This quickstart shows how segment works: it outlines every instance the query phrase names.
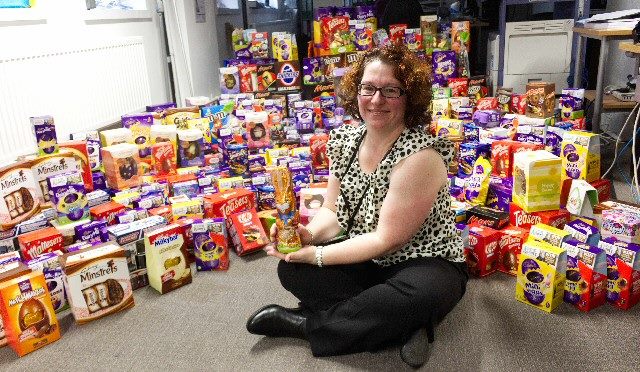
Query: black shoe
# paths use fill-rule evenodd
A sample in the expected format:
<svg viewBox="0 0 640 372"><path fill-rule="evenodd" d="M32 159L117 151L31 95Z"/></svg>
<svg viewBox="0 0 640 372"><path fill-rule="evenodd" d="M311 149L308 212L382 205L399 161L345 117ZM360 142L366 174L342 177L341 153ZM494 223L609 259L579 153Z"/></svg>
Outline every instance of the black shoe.
<svg viewBox="0 0 640 372"><path fill-rule="evenodd" d="M306 334L305 330L307 317L301 313L305 310L297 309L288 309L278 305L267 305L256 312L248 319L246 327L249 332L253 334L262 335L270 337L288 337L306 339Z"/></svg>
<svg viewBox="0 0 640 372"><path fill-rule="evenodd" d="M403 345L400 350L401 359L406 363L413 368L419 368L427 361L429 353L429 342L427 332L425 328L420 328L412 334L412 335Z"/></svg>

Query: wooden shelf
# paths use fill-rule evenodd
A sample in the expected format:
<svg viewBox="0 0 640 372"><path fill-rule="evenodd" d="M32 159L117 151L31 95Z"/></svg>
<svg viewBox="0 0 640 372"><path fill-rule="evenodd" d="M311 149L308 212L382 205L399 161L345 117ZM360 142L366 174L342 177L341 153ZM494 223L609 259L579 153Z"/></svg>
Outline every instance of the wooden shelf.
<svg viewBox="0 0 640 372"><path fill-rule="evenodd" d="M604 36L618 36L616 37L632 36L632 29L595 29L580 27L573 27L573 32L580 34L581 36L598 38Z"/></svg>
<svg viewBox="0 0 640 372"><path fill-rule="evenodd" d="M627 102L619 100L612 95L608 95L604 94L603 97L603 111L609 111L632 110L638 102L633 101ZM585 99L591 101L595 101L595 90L585 90Z"/></svg>
<svg viewBox="0 0 640 372"><path fill-rule="evenodd" d="M634 44L631 42L620 42L619 45L619 49L629 52L633 53L638 54L640 55L640 44Z"/></svg>

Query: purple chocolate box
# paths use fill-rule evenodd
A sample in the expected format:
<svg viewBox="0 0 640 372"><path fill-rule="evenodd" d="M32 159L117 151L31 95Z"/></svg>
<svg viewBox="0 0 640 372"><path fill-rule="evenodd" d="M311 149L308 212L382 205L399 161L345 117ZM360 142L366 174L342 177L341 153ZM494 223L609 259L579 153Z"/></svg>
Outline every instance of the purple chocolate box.
<svg viewBox="0 0 640 372"><path fill-rule="evenodd" d="M576 219L576 220L569 222L565 225L564 230L570 233L573 238L583 243L596 246L600 240L600 234L599 230L595 227L588 224L582 220Z"/></svg>
<svg viewBox="0 0 640 372"><path fill-rule="evenodd" d="M167 102L167 103L152 105L146 106L146 112L152 112L161 113L167 109L172 108L177 108L176 103L172 102Z"/></svg>
<svg viewBox="0 0 640 372"><path fill-rule="evenodd" d="M82 175L79 171L75 171L55 176L49 177L47 181L49 189L50 198L57 212L57 221L61 224L66 224L81 220L89 217L89 209Z"/></svg>
<svg viewBox="0 0 640 372"><path fill-rule="evenodd" d="M456 53L453 51L434 51L432 55L433 77L433 86L446 87L448 84L448 79L457 77L457 64Z"/></svg>
<svg viewBox="0 0 640 372"><path fill-rule="evenodd" d="M77 242L86 242L90 243L97 242L107 242L109 239L107 228L107 222L104 220L96 220L85 224L79 225L74 227L75 237Z"/></svg>
<svg viewBox="0 0 640 372"><path fill-rule="evenodd" d="M212 219L195 219L192 225L192 234L194 245L194 252L197 271L211 271L217 269L226 269L228 266L228 248L226 243L227 237L224 218L214 218Z"/></svg>
<svg viewBox="0 0 640 372"><path fill-rule="evenodd" d="M38 117L31 117L30 121L33 127L34 132L38 148L38 156L56 153L60 150L57 142L57 138L53 116L40 116Z"/></svg>

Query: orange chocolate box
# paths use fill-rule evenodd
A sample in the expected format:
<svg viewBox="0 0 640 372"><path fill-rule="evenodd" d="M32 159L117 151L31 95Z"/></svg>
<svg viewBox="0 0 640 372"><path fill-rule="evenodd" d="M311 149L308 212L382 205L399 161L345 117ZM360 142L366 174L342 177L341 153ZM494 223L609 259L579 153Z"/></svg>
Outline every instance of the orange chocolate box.
<svg viewBox="0 0 640 372"><path fill-rule="evenodd" d="M90 215L92 220L97 220L102 219L106 220L108 225L112 225L117 223L116 216L119 212L123 211L127 208L125 206L119 203L112 201L90 208Z"/></svg>
<svg viewBox="0 0 640 372"><path fill-rule="evenodd" d="M53 308L51 299L43 273L38 271L28 273L0 283L0 310L9 346L21 357L55 341L60 338L60 331L58 321Z"/></svg>
<svg viewBox="0 0 640 372"><path fill-rule="evenodd" d="M50 228L41 229L18 236L18 240L23 260L26 261L31 260L44 253L47 253L62 250L63 246L63 237L59 231L54 227L48 227Z"/></svg>

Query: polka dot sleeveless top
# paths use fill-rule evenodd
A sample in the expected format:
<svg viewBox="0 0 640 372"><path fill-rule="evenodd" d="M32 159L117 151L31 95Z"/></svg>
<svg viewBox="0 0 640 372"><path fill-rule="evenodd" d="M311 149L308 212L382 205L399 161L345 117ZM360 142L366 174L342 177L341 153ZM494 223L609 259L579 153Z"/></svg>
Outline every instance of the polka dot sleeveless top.
<svg viewBox="0 0 640 372"><path fill-rule="evenodd" d="M330 172L341 181L340 192L336 203L338 222L345 231L352 213L349 209L357 210L349 236L354 236L375 231L379 218L379 212L390 185L390 174L396 164L405 158L419 151L430 147L436 150L442 157L446 166L453 158L453 145L446 139L432 136L419 129L405 129L386 156L380 163L375 172L368 174L361 170L356 156L350 167L349 163L354 153L358 151L358 145L365 131L365 125L359 127L343 126L332 131L327 146L327 154L330 159ZM441 257L454 262L464 262L462 239L457 234L454 222L454 214L451 205L448 187L444 186L439 192L429 215L418 232L409 243L395 252L373 260L376 263L382 266L389 266L415 257ZM361 206L357 208L358 202L364 194Z"/></svg>

